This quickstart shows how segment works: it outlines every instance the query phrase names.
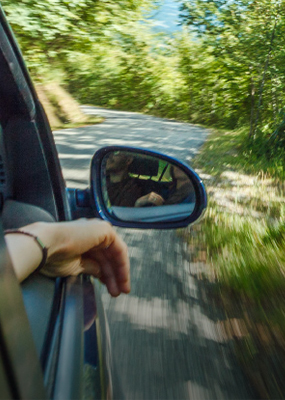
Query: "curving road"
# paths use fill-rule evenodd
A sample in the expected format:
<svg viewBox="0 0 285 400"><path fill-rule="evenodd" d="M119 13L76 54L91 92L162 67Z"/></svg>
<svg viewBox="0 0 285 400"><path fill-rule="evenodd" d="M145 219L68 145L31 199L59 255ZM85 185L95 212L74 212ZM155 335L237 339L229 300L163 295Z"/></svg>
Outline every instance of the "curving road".
<svg viewBox="0 0 285 400"><path fill-rule="evenodd" d="M224 335L220 322L223 317L209 302L206 294L205 283L197 278L197 273L206 267L201 263L190 262L190 253L187 246L174 231L165 231L120 229L121 234L128 244L131 261L132 291L130 295L112 299L103 288L102 296L109 320L113 347L113 355L118 365L127 400L136 400L167 399L171 400L190 399L194 400L215 399L252 399L253 395L236 363L232 353L232 344ZM97 149L105 145L123 144L155 149L176 157L191 164L191 159L196 153L208 134L207 130L193 125L129 112L120 112L84 106L85 113L101 115L106 119L103 124L53 132L56 142L68 187L87 187L89 180L89 170L90 158Z"/></svg>

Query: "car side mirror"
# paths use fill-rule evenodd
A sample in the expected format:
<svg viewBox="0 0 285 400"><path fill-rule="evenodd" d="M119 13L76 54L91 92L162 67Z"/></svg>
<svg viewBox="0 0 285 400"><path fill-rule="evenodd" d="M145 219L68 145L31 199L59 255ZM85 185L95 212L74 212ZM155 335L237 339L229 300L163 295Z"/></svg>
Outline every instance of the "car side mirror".
<svg viewBox="0 0 285 400"><path fill-rule="evenodd" d="M204 186L198 175L187 165L173 158L154 151L123 146L111 146L102 148L93 155L91 166L91 191L92 205L101 218L110 221L113 225L123 227L168 229L184 227L196 221L203 213L207 205L207 198Z"/></svg>

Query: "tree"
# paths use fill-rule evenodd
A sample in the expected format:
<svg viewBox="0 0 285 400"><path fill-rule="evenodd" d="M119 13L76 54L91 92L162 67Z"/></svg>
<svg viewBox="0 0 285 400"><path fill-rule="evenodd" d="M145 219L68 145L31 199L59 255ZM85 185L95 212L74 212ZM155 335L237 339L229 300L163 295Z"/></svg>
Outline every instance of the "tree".
<svg viewBox="0 0 285 400"><path fill-rule="evenodd" d="M141 14L141 9L149 7L149 0L123 0L119 1L111 0L110 1L98 0L2 0L2 4L17 37L20 43L21 48L27 59L30 65L36 68L43 63L51 64L57 62L65 62L67 53L71 51L76 51L87 52L92 50L92 45L99 41L108 40L108 29L115 30L131 19L136 20Z"/></svg>
<svg viewBox="0 0 285 400"><path fill-rule="evenodd" d="M257 132L260 126L266 122L272 123L284 103L284 95L278 96L280 92L276 87L279 65L285 60L280 48L284 46L284 21L285 9L284 2L280 0L257 0L250 1L236 0L232 1L224 0L191 0L182 2L181 9L181 17L183 22L202 44L205 49L212 48L212 53L219 65L219 78L224 79L229 101L234 104L237 98L240 100L238 106L242 122L250 124L249 136L253 137ZM272 99L273 95L275 105L272 110ZM238 81L238 85L233 84Z"/></svg>

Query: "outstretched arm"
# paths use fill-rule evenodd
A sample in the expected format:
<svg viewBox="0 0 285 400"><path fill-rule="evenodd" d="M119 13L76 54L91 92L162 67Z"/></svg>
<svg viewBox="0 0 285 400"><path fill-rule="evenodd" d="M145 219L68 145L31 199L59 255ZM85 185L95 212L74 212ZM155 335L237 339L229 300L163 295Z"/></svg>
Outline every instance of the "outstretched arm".
<svg viewBox="0 0 285 400"><path fill-rule="evenodd" d="M48 249L48 255L46 265L40 270L43 274L50 277L76 275L83 273L89 274L100 279L106 285L109 292L112 296L117 296L121 293L129 293L130 289L130 269L128 253L126 245L109 223L98 219L92 219L88 220L83 219L70 222L51 223L39 222L23 227L20 229L38 237ZM42 258L42 253L40 248L36 242L30 237L23 234L8 234L5 238L17 277L21 281L28 277L37 267L40 263Z"/></svg>

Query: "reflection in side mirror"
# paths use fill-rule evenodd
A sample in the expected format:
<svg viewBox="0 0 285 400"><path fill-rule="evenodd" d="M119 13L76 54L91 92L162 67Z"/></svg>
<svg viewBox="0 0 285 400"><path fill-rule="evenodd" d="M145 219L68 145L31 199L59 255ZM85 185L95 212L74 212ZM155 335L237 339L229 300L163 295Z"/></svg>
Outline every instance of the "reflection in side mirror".
<svg viewBox="0 0 285 400"><path fill-rule="evenodd" d="M185 165L167 156L147 150L118 147L100 149L94 156L92 161L91 180L93 196L97 209L103 218L107 219L115 225L148 228L168 228L185 226L197 219L206 207L206 193L203 185L195 172Z"/></svg>

